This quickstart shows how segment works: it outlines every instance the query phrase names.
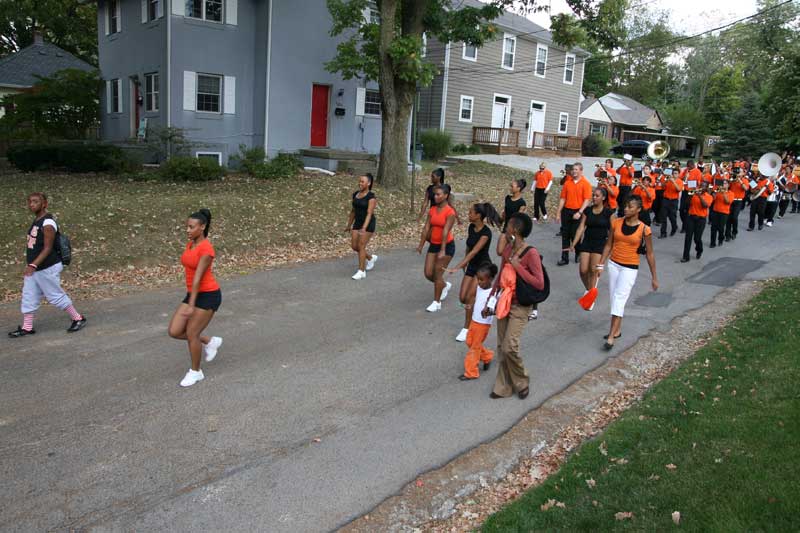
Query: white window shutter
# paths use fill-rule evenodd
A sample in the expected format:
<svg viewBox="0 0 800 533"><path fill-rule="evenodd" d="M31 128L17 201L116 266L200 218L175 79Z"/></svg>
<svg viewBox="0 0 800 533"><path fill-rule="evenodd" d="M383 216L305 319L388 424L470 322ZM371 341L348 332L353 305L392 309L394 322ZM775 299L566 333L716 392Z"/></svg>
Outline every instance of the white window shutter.
<svg viewBox="0 0 800 533"><path fill-rule="evenodd" d="M363 116L365 113L366 88L360 87L356 89L356 107L355 116Z"/></svg>
<svg viewBox="0 0 800 533"><path fill-rule="evenodd" d="M110 80L105 80L106 96L106 110L107 114L112 114L112 89Z"/></svg>
<svg viewBox="0 0 800 533"><path fill-rule="evenodd" d="M236 78L232 76L224 76L224 99L223 103L224 107L224 114L235 114L236 104L235 105L236 83Z"/></svg>
<svg viewBox="0 0 800 533"><path fill-rule="evenodd" d="M117 31L120 32L122 31L122 27L121 6L121 1L118 1L116 5L117 23Z"/></svg>
<svg viewBox="0 0 800 533"><path fill-rule="evenodd" d="M118 102L118 107L116 110L117 113L122 113L124 108L123 103L123 90L122 79L117 79L116 82L117 86Z"/></svg>
<svg viewBox="0 0 800 533"><path fill-rule="evenodd" d="M157 4L156 13L157 18L162 18L164 13L163 6L163 5L166 0L159 0Z"/></svg>
<svg viewBox="0 0 800 533"><path fill-rule="evenodd" d="M196 111L196 73L192 71L184 71L183 96L183 109L189 111Z"/></svg>
<svg viewBox="0 0 800 533"><path fill-rule="evenodd" d="M172 8L172 14L179 16L185 16L185 0L171 0Z"/></svg>
<svg viewBox="0 0 800 533"><path fill-rule="evenodd" d="M225 23L232 25L237 25L238 12L238 0L226 0L225 5Z"/></svg>
<svg viewBox="0 0 800 533"><path fill-rule="evenodd" d="M109 35L110 33L110 13L109 4L107 0L104 5L105 9L104 8L105 20L105 35Z"/></svg>
<svg viewBox="0 0 800 533"><path fill-rule="evenodd" d="M141 22L144 23L148 22L148 0L141 0Z"/></svg>

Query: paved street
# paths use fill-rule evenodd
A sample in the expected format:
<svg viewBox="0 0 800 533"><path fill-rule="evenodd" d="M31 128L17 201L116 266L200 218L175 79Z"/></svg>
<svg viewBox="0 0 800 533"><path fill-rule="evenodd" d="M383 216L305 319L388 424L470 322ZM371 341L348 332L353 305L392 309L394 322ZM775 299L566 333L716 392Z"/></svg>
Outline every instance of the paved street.
<svg viewBox="0 0 800 533"><path fill-rule="evenodd" d="M180 288L79 305L89 318L88 328L75 335L64 334L68 319L49 307L41 314L36 337L0 340L0 527L4 532L85 529L97 531L247 531L296 532L329 531L366 512L422 472L442 465L461 453L502 434L531 409L610 357L601 347L608 324L607 284L603 281L596 311L584 313L574 301L582 294L576 266L555 267L561 240L554 237L556 225L536 226L530 241L541 249L552 280L552 297L541 307L542 317L527 327L521 346L532 378L529 399L489 400L495 368L475 382L459 382L465 346L454 341L464 315L457 303L459 276L441 314L425 313L433 291L422 275L423 259L410 249L384 253L366 281L352 282L353 258L270 271L222 283L223 305L208 332L225 337L217 360L204 366L206 380L186 391L176 386L188 367L186 344L166 337L167 320L182 296ZM654 328L664 328L673 318L706 303L735 281L797 274L800 215L791 215L764 232L741 233L738 240L685 265L678 263L683 236L654 241L662 290L649 294L649 271L644 264L626 312L624 332L612 356ZM16 304L0 307L0 322L10 331L19 321ZM463 257L463 243L459 243L457 257Z"/></svg>

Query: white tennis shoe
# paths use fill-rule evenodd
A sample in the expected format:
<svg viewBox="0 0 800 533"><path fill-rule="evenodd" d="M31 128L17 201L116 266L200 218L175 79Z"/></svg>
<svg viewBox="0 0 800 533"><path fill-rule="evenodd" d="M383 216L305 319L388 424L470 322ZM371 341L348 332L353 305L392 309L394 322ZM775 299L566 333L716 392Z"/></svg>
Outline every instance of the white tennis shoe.
<svg viewBox="0 0 800 533"><path fill-rule="evenodd" d="M189 387L204 379L204 375L202 370L195 371L190 368L180 383L180 387Z"/></svg>
<svg viewBox="0 0 800 533"><path fill-rule="evenodd" d="M203 346L203 350L206 362L210 362L213 361L217 354L218 349L222 345L223 339L220 337L215 336L210 339L208 344Z"/></svg>

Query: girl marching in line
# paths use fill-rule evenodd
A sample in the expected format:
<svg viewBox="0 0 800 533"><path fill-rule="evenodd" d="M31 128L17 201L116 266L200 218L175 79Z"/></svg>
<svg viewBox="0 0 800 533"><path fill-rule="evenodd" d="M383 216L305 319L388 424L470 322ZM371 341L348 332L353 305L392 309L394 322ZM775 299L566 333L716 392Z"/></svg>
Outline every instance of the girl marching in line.
<svg viewBox="0 0 800 533"><path fill-rule="evenodd" d="M483 345L487 337L495 315L484 313L492 290L492 283L498 271L498 267L491 263L485 263L476 270L472 300L474 304L472 311L472 318L466 338L466 343L469 348L464 361L464 373L458 378L463 381L476 379L480 376L479 367L479 362L483 362L483 370L487 371L493 358L494 352Z"/></svg>
<svg viewBox="0 0 800 533"><path fill-rule="evenodd" d="M352 276L353 280L366 279L366 272L373 269L378 256L367 252L367 245L376 231L376 219L374 212L377 204L377 200L372 190L374 179L371 173L367 173L359 178L359 189L352 196L352 207L345 232L351 232L351 247L358 255L358 271Z"/></svg>
<svg viewBox="0 0 800 533"><path fill-rule="evenodd" d="M206 209L201 209L189 216L187 223L187 233L189 240L181 257L181 262L185 270L187 294L171 319L168 330L170 337L177 339L187 340L192 365L180 383L181 387L189 387L205 378L200 366L202 354L207 362L211 362L215 358L223 340L221 337L209 337L202 334L221 305L221 291L212 273L212 263L215 256L215 251L208 237L212 214Z"/></svg>
<svg viewBox="0 0 800 533"><path fill-rule="evenodd" d="M460 290L460 300L465 310L465 320L463 328L455 339L460 342L466 341L471 319L475 293L476 275L478 268L487 263L491 263L489 252L492 234L489 224L496 227L500 225L500 218L495 208L489 202L473 204L469 211L468 216L470 222L466 244L466 254L464 258L455 268L447 269L447 273L454 273L459 270L465 270Z"/></svg>
<svg viewBox="0 0 800 533"><path fill-rule="evenodd" d="M422 231L417 251L421 254L426 241L430 242L425 259L424 272L426 278L434 284L434 300L427 308L427 312L436 312L441 310L441 304L447 296L452 284L444 281L443 275L455 253L455 244L452 229L457 219L455 209L449 204L450 188L446 183L433 188L435 205L430 208L426 223Z"/></svg>
<svg viewBox="0 0 800 533"><path fill-rule="evenodd" d="M608 205L608 190L598 187L593 191L592 204L588 209L584 210L579 227L571 246L571 251L579 251L579 273L584 286L587 291L595 287L598 275L596 267L599 263L608 238L612 223L616 219L615 210Z"/></svg>
<svg viewBox="0 0 800 533"><path fill-rule="evenodd" d="M514 179L510 185L510 195L506 195L504 202L504 209L500 219L503 224L498 242L496 251L497 255L501 255L507 244L505 234L508 221L515 213L520 212L524 213L527 205L525 200L522 195L526 187L527 183L524 179Z"/></svg>

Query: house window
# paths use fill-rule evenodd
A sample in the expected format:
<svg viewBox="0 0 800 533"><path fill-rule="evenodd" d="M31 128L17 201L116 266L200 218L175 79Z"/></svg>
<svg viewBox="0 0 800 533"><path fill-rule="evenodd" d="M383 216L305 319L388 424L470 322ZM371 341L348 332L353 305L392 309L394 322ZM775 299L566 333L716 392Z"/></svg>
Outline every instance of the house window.
<svg viewBox="0 0 800 533"><path fill-rule="evenodd" d="M575 59L576 59L574 54L569 54L569 52L566 56L565 63L564 78L563 82L567 84L573 84L574 77Z"/></svg>
<svg viewBox="0 0 800 533"><path fill-rule="evenodd" d="M108 14L108 33L112 34L120 32L120 7L119 0L109 0L107 4Z"/></svg>
<svg viewBox="0 0 800 533"><path fill-rule="evenodd" d="M464 43L463 47L462 58L465 60L473 61L477 61L477 46Z"/></svg>
<svg viewBox="0 0 800 533"><path fill-rule="evenodd" d="M502 68L510 70L513 70L514 66L516 42L516 36L505 34L504 36L503 49Z"/></svg>
<svg viewBox="0 0 800 533"><path fill-rule="evenodd" d="M112 113L122 113L121 79L113 79L108 83L110 83L108 95L110 101L109 112Z"/></svg>
<svg viewBox="0 0 800 533"><path fill-rule="evenodd" d="M148 0L148 6L147 4L148 11L147 15L148 21L152 21L158 19L158 7L160 0Z"/></svg>
<svg viewBox="0 0 800 533"><path fill-rule="evenodd" d="M196 159L203 159L205 158L213 160L219 165L222 165L222 152L196 152Z"/></svg>
<svg viewBox="0 0 800 533"><path fill-rule="evenodd" d="M605 137L607 136L607 125L600 123L590 123L590 135L599 135Z"/></svg>
<svg viewBox="0 0 800 533"><path fill-rule="evenodd" d="M377 6L374 2L369 2L368 8L368 18L367 23L381 24L380 12Z"/></svg>
<svg viewBox="0 0 800 533"><path fill-rule="evenodd" d="M381 116L381 98L380 91L367 89L365 93L365 99L364 114L366 115Z"/></svg>
<svg viewBox="0 0 800 533"><path fill-rule="evenodd" d="M216 22L222 22L222 15L223 9L222 4L223 0L186 0L186 7L185 11L187 16L204 20Z"/></svg>
<svg viewBox="0 0 800 533"><path fill-rule="evenodd" d="M568 128L569 114L567 113L559 113L559 123L558 132L563 134L567 133Z"/></svg>
<svg viewBox="0 0 800 533"><path fill-rule="evenodd" d="M545 77L547 60L548 52L548 47L544 45L537 44L537 54L535 70L535 75L541 77Z"/></svg>
<svg viewBox="0 0 800 533"><path fill-rule="evenodd" d="M159 73L151 73L149 74L145 74L145 110L149 112L159 111Z"/></svg>
<svg viewBox="0 0 800 533"><path fill-rule="evenodd" d="M460 106L459 121L471 123L474 103L474 97L461 95L460 100Z"/></svg>
<svg viewBox="0 0 800 533"><path fill-rule="evenodd" d="M425 58L427 54L427 34L423 32L422 37L422 45L421 58Z"/></svg>
<svg viewBox="0 0 800 533"><path fill-rule="evenodd" d="M197 79L196 104L196 111L203 112L220 113L221 90L222 80L221 76L198 74Z"/></svg>

